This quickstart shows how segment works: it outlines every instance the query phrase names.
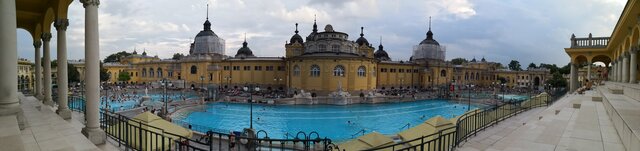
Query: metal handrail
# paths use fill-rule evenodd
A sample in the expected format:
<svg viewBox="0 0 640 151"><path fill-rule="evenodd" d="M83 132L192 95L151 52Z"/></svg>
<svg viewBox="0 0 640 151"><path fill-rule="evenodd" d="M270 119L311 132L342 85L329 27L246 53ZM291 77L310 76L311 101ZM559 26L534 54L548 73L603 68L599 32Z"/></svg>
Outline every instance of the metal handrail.
<svg viewBox="0 0 640 151"><path fill-rule="evenodd" d="M355 136L361 133L362 133L363 136L365 132L365 129L363 129L351 135L351 138L355 138Z"/></svg>

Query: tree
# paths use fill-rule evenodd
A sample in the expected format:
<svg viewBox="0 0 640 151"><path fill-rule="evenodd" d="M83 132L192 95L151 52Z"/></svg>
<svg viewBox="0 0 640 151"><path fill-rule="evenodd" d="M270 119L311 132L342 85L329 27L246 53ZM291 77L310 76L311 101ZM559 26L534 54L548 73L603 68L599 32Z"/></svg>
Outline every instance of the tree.
<svg viewBox="0 0 640 151"><path fill-rule="evenodd" d="M68 70L67 68L68 74L68 81L71 83L76 82L80 82L80 76L79 72L78 72L76 67L73 65L68 63Z"/></svg>
<svg viewBox="0 0 640 151"><path fill-rule="evenodd" d="M114 54L112 54L108 56L104 59L104 62L119 62L121 58L126 57L132 55L132 54L125 51L120 51L122 52L118 52Z"/></svg>
<svg viewBox="0 0 640 151"><path fill-rule="evenodd" d="M174 60L178 60L182 58L183 57L185 56L181 53L175 53L172 58Z"/></svg>
<svg viewBox="0 0 640 151"><path fill-rule="evenodd" d="M103 64L101 61L100 66L100 81L108 81L110 77L110 75L108 74L106 69L104 67L103 69Z"/></svg>
<svg viewBox="0 0 640 151"><path fill-rule="evenodd" d="M498 77L497 80L499 80L501 84L503 84L507 82L506 78L504 77Z"/></svg>
<svg viewBox="0 0 640 151"><path fill-rule="evenodd" d="M118 75L118 81L129 81L131 78L128 72L120 72Z"/></svg>
<svg viewBox="0 0 640 151"><path fill-rule="evenodd" d="M537 64L531 63L530 63L528 67L529 68L539 68L535 65Z"/></svg>
<svg viewBox="0 0 640 151"><path fill-rule="evenodd" d="M556 72L554 73L552 78L547 80L545 83L551 85L553 87L566 87L567 85L567 80L563 78L561 73L560 72Z"/></svg>
<svg viewBox="0 0 640 151"><path fill-rule="evenodd" d="M569 74L570 72L570 68L571 64L569 62L568 64L559 69L558 72L561 74Z"/></svg>
<svg viewBox="0 0 640 151"><path fill-rule="evenodd" d="M550 74L551 72L552 74L558 71L559 67L558 69L557 65L553 64L546 64L542 63L538 66L541 68L545 68L550 70Z"/></svg>
<svg viewBox="0 0 640 151"><path fill-rule="evenodd" d="M464 58L455 58L451 60L452 64L456 65L460 65L464 63L466 63L469 61Z"/></svg>
<svg viewBox="0 0 640 151"><path fill-rule="evenodd" d="M519 62L515 60L511 60L511 61L508 65L509 69L515 71L521 71L521 69L522 71L521 66Z"/></svg>

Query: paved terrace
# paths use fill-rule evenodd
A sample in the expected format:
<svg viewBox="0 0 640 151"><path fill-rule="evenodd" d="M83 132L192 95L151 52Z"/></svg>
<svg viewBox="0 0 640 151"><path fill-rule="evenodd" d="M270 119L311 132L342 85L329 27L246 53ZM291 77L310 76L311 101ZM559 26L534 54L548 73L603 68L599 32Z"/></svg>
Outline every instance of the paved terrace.
<svg viewBox="0 0 640 151"><path fill-rule="evenodd" d="M19 151L23 150L30 151L52 151L56 150L73 151L114 150L118 150L108 142L104 144L96 146L81 133L81 128L84 127L82 115L74 112L73 118L68 120L63 120L59 115L55 113L55 108L44 105L32 96L20 98L22 101L21 106L27 124L23 130L19 130L15 116L4 116L0 117L0 129L2 136L0 136L0 150L4 150Z"/></svg>
<svg viewBox="0 0 640 151"><path fill-rule="evenodd" d="M638 141L638 131L640 127L640 85L608 82L604 85L599 86L582 95L576 94L569 94L559 100L549 107L534 109L513 117L485 130L470 138L467 143L462 143L457 150L468 151L487 150L496 151L500 150L519 151L562 151L566 150L573 151L609 151L640 150L640 141Z"/></svg>

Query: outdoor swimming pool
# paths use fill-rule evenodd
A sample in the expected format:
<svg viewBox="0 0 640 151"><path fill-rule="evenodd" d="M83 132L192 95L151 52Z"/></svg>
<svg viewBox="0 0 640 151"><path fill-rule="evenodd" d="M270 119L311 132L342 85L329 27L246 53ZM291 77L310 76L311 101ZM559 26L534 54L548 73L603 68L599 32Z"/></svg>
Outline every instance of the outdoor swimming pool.
<svg viewBox="0 0 640 151"><path fill-rule="evenodd" d="M321 137L327 137L335 141L342 141L363 135L361 134L353 135L364 129L366 133L376 131L385 134L393 134L405 130L409 127L415 126L435 116L440 115L448 119L464 113L467 109L467 104L463 103L459 104L453 101L439 100L424 100L411 102L376 104L358 104L341 106L333 105L272 105L254 104L253 109L253 116L254 120L253 125L255 130L263 130L267 132L270 138L293 138L300 131L307 133L314 131L318 132ZM242 131L243 128L249 128L249 104L221 103L214 103L206 105L205 111L195 111L185 116L172 119L176 123L185 126L191 124L193 129L197 131L204 132L211 130L219 132L229 133L229 131ZM472 105L472 109L478 106ZM265 137L261 133L259 137Z"/></svg>
<svg viewBox="0 0 640 151"><path fill-rule="evenodd" d="M109 102L105 101L106 96L100 96L100 109L106 109L109 105L111 111L119 111L132 109L138 107L139 101L144 94L138 93L131 94L126 94L124 98L119 97L115 100L119 101L111 101L111 98L109 98ZM189 99L198 98L198 95L192 92L186 92L182 93L169 93L167 97L169 100L176 101L182 101L184 95L184 98ZM151 102L150 102L145 105L162 104L163 94L153 93L149 93L150 98ZM69 99L69 107L79 109L84 105L84 98L79 98L75 99Z"/></svg>
<svg viewBox="0 0 640 151"><path fill-rule="evenodd" d="M498 95L498 99L502 99L506 102L515 101L515 102L519 102L529 99L529 96L521 95L516 95L509 94L505 95ZM504 100L503 98L504 96Z"/></svg>

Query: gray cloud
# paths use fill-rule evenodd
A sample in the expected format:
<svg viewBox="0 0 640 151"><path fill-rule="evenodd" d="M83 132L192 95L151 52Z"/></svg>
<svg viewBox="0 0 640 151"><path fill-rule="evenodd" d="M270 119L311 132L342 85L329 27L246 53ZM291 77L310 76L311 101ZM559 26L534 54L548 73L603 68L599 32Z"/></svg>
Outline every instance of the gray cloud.
<svg viewBox="0 0 640 151"><path fill-rule="evenodd" d="M274 0L219 0L185 1L163 0L111 0L100 3L100 16L101 58L118 51L146 50L150 54L166 58L177 52L186 53L193 38L202 28L206 13L206 3L210 3L209 16L214 32L227 41L227 55L233 55L241 45L243 38L243 33L247 33L249 45L256 55L263 56L284 56L284 43L292 36L295 23L300 23L299 29L303 37L310 33L314 14L318 15L317 19L321 30L327 24L332 24L336 30L348 33L353 41L359 36L361 26L365 26L365 36L374 46L378 45L381 35L386 49L394 60L407 60L410 56L412 47L426 37L428 17L433 16L433 31L437 40L448 48L447 58L462 57L468 58L485 56L489 60L505 63L514 58L522 63L539 62L563 64L569 62L563 48L569 45L568 37L574 32L578 36L585 36L590 32L598 36L609 36L616 22L624 4L624 0L588 0L578 3L572 0L509 1L497 0L402 0L334 0L328 1L308 0L296 1ZM75 1L70 5L69 16L71 22L68 32L69 59L79 59L84 57L84 10L79 2ZM19 44L19 56L33 60L32 40L26 32L22 30L18 32ZM55 58L55 34L52 43L52 53Z"/></svg>

